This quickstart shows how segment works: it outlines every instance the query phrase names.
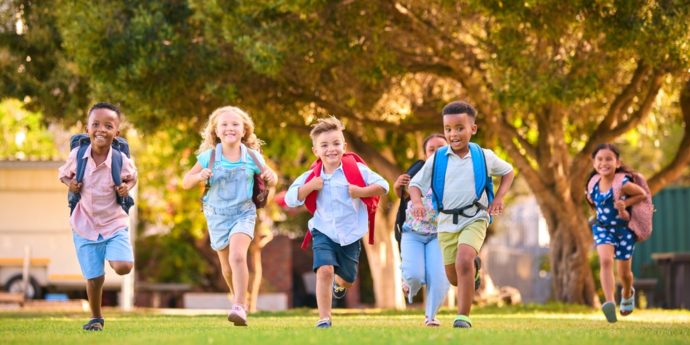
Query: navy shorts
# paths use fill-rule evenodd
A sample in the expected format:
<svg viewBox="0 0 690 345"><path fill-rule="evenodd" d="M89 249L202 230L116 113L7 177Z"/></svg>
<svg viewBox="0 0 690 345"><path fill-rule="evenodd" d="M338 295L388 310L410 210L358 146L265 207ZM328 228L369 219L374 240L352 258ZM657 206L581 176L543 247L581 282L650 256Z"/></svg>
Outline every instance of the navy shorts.
<svg viewBox="0 0 690 345"><path fill-rule="evenodd" d="M315 273L320 266L334 266L334 273L347 282L352 283L356 280L358 265L361 249L360 240L348 245L343 246L333 241L327 236L315 229L311 231L313 244L313 269Z"/></svg>

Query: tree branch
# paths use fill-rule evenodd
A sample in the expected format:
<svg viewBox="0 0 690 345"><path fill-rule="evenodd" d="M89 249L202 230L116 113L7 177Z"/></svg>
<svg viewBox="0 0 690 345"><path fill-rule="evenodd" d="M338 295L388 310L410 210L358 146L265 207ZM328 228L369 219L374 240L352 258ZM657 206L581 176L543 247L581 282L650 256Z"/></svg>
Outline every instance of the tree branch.
<svg viewBox="0 0 690 345"><path fill-rule="evenodd" d="M651 178L649 179L648 183L651 193L654 194L673 181L680 177L687 168L690 163L690 79L686 81L680 95L680 104L684 125L684 135L674 159L670 163Z"/></svg>

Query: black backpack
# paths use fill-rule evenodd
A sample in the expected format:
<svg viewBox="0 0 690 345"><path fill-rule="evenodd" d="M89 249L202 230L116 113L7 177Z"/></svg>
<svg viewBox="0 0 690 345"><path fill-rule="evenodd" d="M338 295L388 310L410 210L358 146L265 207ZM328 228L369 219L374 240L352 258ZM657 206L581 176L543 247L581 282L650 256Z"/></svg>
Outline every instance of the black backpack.
<svg viewBox="0 0 690 345"><path fill-rule="evenodd" d="M116 186L121 185L121 174L123 162L122 153L130 157L130 150L127 141L121 137L115 137L112 143L112 150L113 148L111 169L113 181ZM86 134L76 134L71 137L70 142L70 151L78 147L76 173L76 179L78 183L82 183L84 175L87 161L81 158L90 144L90 137ZM129 211L130 207L134 205L134 201L131 196L121 197L115 191L115 197L117 202L127 214ZM81 197L80 193L76 193L68 192L68 205L70 209L70 216Z"/></svg>
<svg viewBox="0 0 690 345"><path fill-rule="evenodd" d="M402 228L406 218L406 211L408 203L410 200L409 196L403 196L400 201L400 202L396 216L396 219L394 229L395 237L399 245L400 244L402 233ZM424 160L419 160L415 162L407 169L406 174L410 175L411 179L422 168L425 162Z"/></svg>

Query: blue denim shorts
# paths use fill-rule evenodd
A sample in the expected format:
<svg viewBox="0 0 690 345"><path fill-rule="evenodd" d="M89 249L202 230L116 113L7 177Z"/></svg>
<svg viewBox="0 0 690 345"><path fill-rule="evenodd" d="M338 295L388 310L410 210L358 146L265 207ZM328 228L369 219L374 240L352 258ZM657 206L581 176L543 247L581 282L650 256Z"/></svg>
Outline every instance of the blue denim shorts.
<svg viewBox="0 0 690 345"><path fill-rule="evenodd" d="M250 200L237 206L226 208L219 208L204 204L204 214L207 221L211 246L216 251L220 251L228 246L230 236L240 233L245 234L253 239L256 220L256 208L253 201Z"/></svg>
<svg viewBox="0 0 690 345"><path fill-rule="evenodd" d="M134 260L128 227L118 231L112 236L106 239L99 235L98 239L94 241L83 238L73 232L73 239L77 256L84 278L88 280L102 276L105 274L104 268L105 264L105 260L112 261L118 261L133 262Z"/></svg>
<svg viewBox="0 0 690 345"><path fill-rule="evenodd" d="M356 278L358 269L358 265L361 249L361 245L359 240L344 247L333 241L327 236L315 229L311 231L313 243L313 269L315 273L320 266L334 266L334 272L344 280L350 283L354 282Z"/></svg>

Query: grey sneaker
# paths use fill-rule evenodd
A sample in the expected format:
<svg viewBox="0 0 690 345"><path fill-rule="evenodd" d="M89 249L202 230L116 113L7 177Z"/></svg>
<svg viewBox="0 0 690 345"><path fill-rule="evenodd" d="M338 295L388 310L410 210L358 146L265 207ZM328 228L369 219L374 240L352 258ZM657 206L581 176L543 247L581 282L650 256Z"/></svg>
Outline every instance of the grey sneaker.
<svg viewBox="0 0 690 345"><path fill-rule="evenodd" d="M471 320L470 320L468 316L462 315L457 315L453 323L453 327L456 328L472 328Z"/></svg>
<svg viewBox="0 0 690 345"><path fill-rule="evenodd" d="M615 303L613 302L607 302L602 305L602 310L606 318L609 323L613 323L617 322L616 309Z"/></svg>

